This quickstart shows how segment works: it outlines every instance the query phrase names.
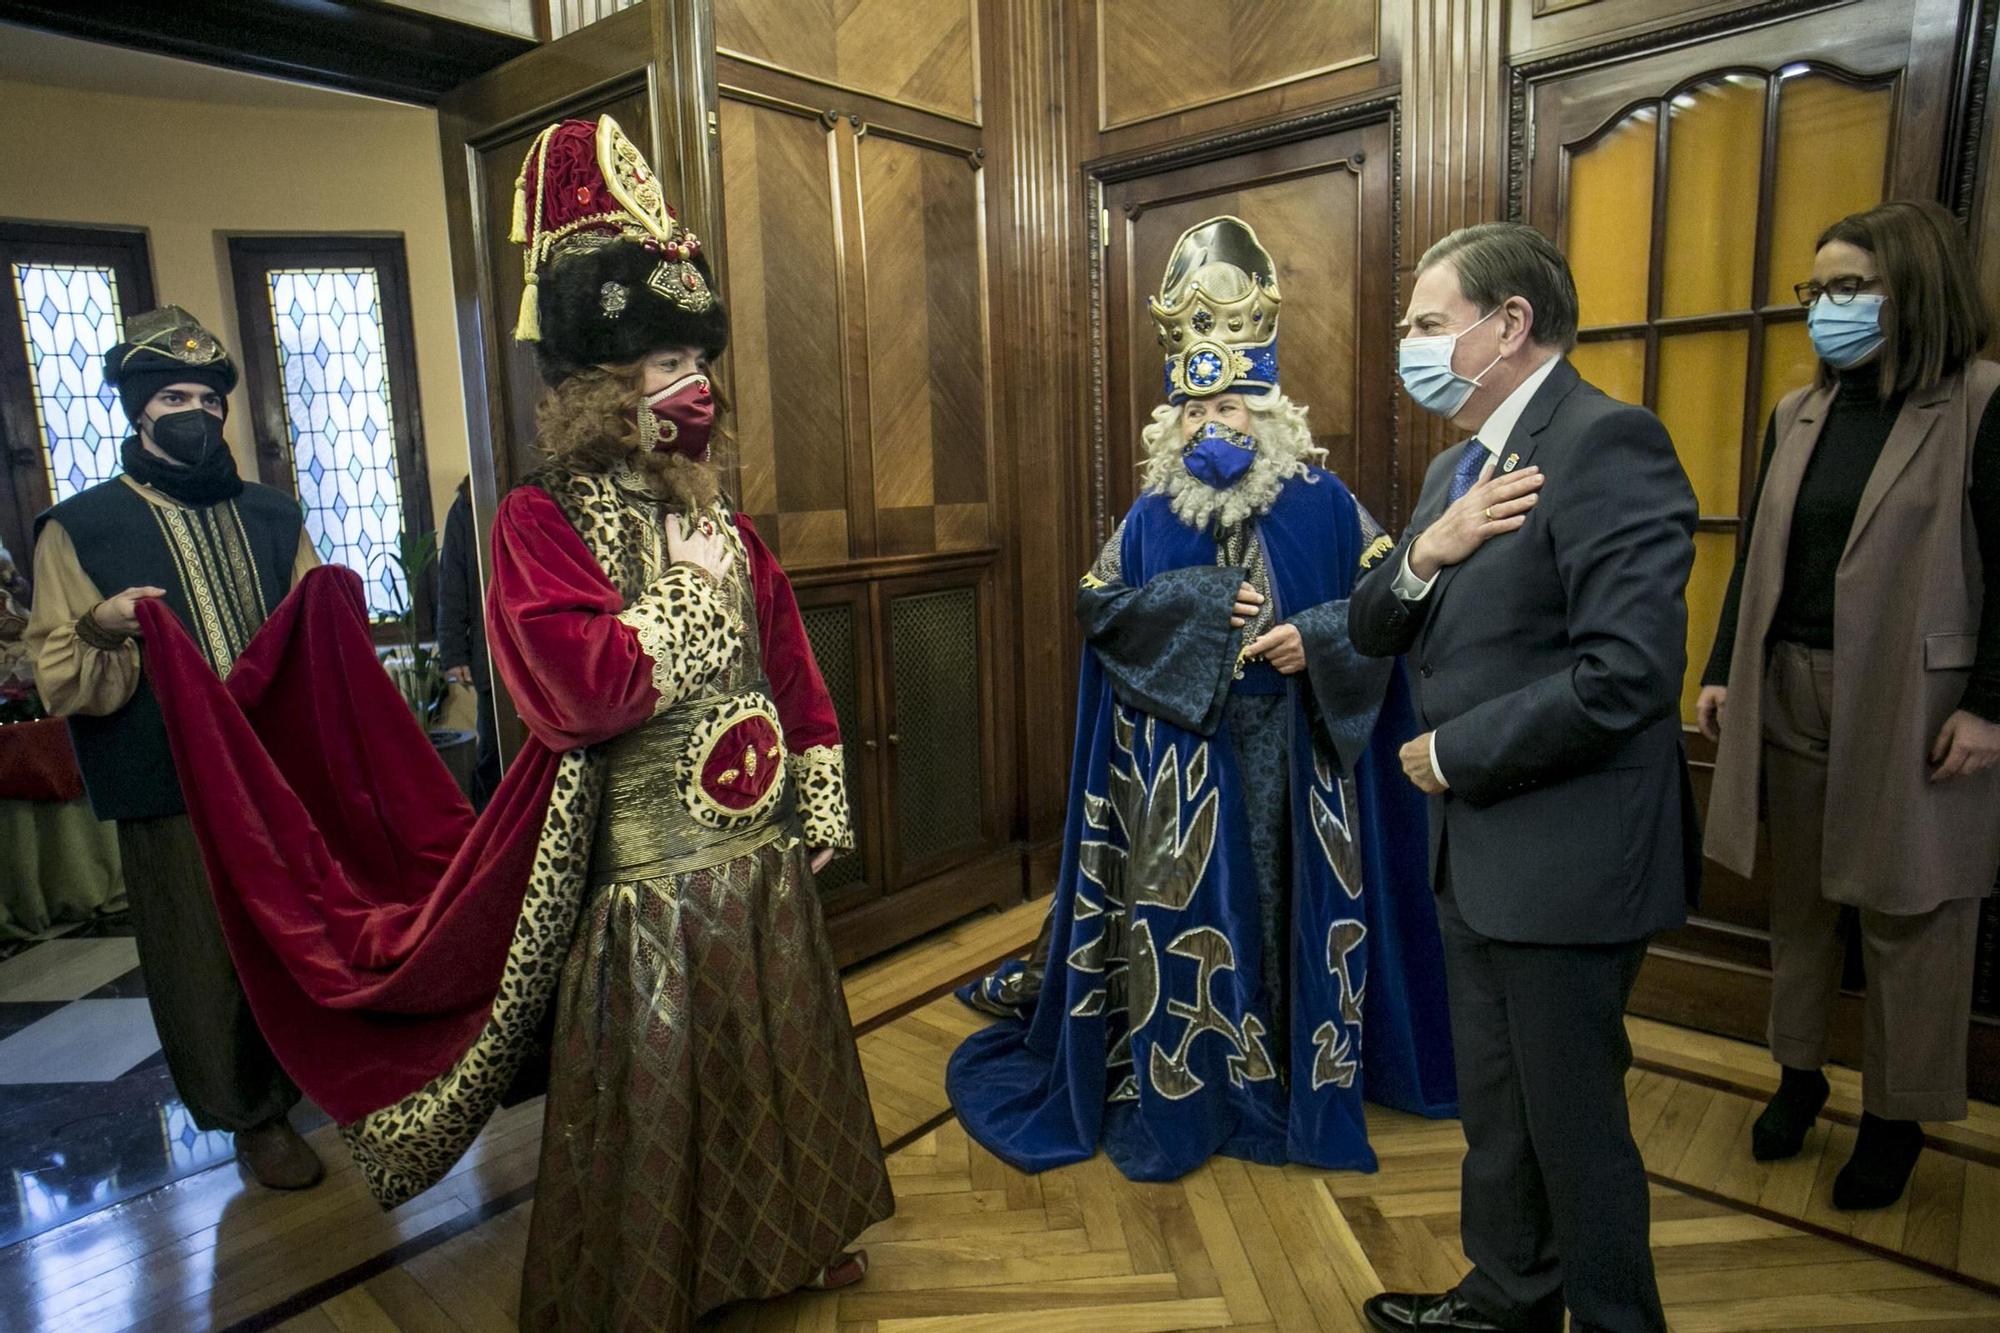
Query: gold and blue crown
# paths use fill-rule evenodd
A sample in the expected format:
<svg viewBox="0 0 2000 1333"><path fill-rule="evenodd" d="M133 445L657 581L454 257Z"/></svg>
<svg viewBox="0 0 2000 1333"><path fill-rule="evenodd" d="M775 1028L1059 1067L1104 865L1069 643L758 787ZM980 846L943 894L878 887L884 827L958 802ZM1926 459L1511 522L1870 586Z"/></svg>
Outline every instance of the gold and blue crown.
<svg viewBox="0 0 2000 1333"><path fill-rule="evenodd" d="M1165 354L1165 389L1168 401L1174 405L1227 392L1256 395L1274 391L1278 382L1277 332L1280 302L1275 263L1246 222L1229 214L1199 222L1180 236L1168 260L1159 293L1148 302Z"/></svg>

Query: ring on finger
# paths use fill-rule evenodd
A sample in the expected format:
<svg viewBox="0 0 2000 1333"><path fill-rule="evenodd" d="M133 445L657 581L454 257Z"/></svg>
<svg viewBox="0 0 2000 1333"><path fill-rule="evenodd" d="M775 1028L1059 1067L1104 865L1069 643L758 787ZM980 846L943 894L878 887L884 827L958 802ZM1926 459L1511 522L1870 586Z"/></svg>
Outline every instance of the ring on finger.
<svg viewBox="0 0 2000 1333"><path fill-rule="evenodd" d="M1483 516L1488 522L1493 521L1494 517L1492 508L1490 506L1483 509Z"/></svg>

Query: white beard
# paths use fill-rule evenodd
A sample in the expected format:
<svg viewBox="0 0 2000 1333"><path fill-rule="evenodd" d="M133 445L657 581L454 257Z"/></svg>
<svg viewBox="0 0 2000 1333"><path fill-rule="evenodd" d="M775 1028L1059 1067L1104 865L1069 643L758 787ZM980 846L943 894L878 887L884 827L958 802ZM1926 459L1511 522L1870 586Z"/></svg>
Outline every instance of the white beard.
<svg viewBox="0 0 2000 1333"><path fill-rule="evenodd" d="M1268 512L1287 482L1294 477L1309 477L1314 464L1325 458L1325 450L1314 445L1304 409L1280 393L1252 405L1247 429L1256 441L1256 458L1235 485L1218 489L1196 478L1185 466L1180 414L1170 407L1156 410L1153 422L1142 432L1149 456L1143 471L1143 491L1167 495L1174 515L1194 529L1227 528Z"/></svg>
<svg viewBox="0 0 2000 1333"><path fill-rule="evenodd" d="M1307 475L1308 465L1297 456L1276 456L1260 438L1255 459L1245 474L1233 485L1225 489L1215 488L1195 477L1177 457L1158 477L1149 476L1146 489L1167 494L1174 514L1191 527L1199 529L1235 527L1251 517L1267 513L1290 477Z"/></svg>

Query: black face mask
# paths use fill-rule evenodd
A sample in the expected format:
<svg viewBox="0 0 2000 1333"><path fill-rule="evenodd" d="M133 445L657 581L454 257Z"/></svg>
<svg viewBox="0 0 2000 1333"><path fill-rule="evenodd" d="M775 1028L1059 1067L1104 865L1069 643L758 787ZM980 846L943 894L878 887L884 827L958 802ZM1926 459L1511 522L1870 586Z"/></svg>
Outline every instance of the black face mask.
<svg viewBox="0 0 2000 1333"><path fill-rule="evenodd" d="M190 409L163 415L152 420L152 442L173 460L191 468L198 467L218 452L226 450L223 438L223 421L213 414L201 409Z"/></svg>

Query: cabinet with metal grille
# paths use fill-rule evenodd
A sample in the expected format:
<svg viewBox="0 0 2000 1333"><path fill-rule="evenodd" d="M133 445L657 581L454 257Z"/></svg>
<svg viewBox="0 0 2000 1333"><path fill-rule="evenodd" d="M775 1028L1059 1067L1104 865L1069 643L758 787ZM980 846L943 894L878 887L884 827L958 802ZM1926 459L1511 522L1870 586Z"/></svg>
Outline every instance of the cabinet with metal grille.
<svg viewBox="0 0 2000 1333"><path fill-rule="evenodd" d="M805 626L841 725L849 795L859 847L831 862L817 880L837 956L844 962L876 953L983 906L1018 901L1021 890L1020 854L1007 844L996 775L994 664L992 658L993 570L984 559L947 569L818 585L808 575L797 589Z"/></svg>

